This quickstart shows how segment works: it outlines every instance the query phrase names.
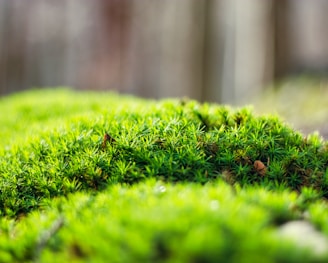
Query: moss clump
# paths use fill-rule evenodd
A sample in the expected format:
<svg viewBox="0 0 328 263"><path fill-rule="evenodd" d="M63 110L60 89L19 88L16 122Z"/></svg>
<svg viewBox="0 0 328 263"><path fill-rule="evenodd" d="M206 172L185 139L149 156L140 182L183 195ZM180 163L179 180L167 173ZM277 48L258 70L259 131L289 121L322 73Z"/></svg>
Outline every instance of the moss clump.
<svg viewBox="0 0 328 263"><path fill-rule="evenodd" d="M126 187L117 184L96 195L77 193L52 201L49 207L41 213L35 211L17 222L5 219L0 220L0 262L179 262L326 262L328 255L324 253L317 254L312 252L310 247L302 247L279 234L279 225L289 220L302 218L301 211L294 208L304 203L304 198L288 191L271 192L257 187L236 188L235 190L222 181L202 186L198 184L180 183L174 185L147 179L144 183ZM328 219L327 206L315 201L309 205L309 220L328 235L326 224ZM320 216L316 215L320 209Z"/></svg>
<svg viewBox="0 0 328 263"><path fill-rule="evenodd" d="M328 256L326 252L319 252L310 244L305 247L280 234L280 226L292 220L306 220L318 229L323 237L318 239L327 239L327 205L323 198L328 197L328 144L315 135L304 137L273 116L255 116L249 108L235 109L218 105L176 100L151 101L105 93L75 92L65 89L31 91L0 99L0 217L0 262L228 262L327 262Z"/></svg>
<svg viewBox="0 0 328 263"><path fill-rule="evenodd" d="M0 169L0 211L2 215L15 216L26 213L35 208L46 205L49 199L82 190L96 191L117 183L130 185L152 177L171 182L196 182L202 184L221 177L232 184L249 185L257 184L272 189L287 188L299 191L304 187L313 187L323 198L328 196L327 164L328 160L328 145L317 136L310 136L306 138L283 123L277 117L265 116L255 117L248 108L233 110L224 106L205 104L200 104L194 101L182 102L177 100L147 101L107 94L101 96L94 93L81 94L63 90L56 91L32 92L4 99L0 111L9 113L1 116L0 122L15 128L10 144L8 139L3 141L0 156L1 160ZM256 167L258 163L262 165L263 170ZM106 133L110 136L108 140L104 140ZM6 137L12 133L7 130Z"/></svg>

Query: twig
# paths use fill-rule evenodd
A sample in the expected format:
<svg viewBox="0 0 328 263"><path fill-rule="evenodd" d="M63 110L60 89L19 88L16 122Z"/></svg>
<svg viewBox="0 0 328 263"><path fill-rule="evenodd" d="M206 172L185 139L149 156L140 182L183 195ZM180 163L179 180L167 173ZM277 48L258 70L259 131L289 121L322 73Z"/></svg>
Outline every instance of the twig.
<svg viewBox="0 0 328 263"><path fill-rule="evenodd" d="M64 219L61 215L59 218L57 218L49 228L41 233L36 244L35 254L34 261L37 262L39 261L40 257L40 255L42 251L52 237L63 227L64 223Z"/></svg>

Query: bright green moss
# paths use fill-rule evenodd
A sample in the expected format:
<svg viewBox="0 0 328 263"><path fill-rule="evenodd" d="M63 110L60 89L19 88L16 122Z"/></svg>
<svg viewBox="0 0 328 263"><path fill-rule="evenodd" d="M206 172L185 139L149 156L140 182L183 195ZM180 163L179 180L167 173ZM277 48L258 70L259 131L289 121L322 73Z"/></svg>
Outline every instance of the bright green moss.
<svg viewBox="0 0 328 263"><path fill-rule="evenodd" d="M114 262L219 262L238 262L247 255L247 262L255 262L259 260L297 262L301 259L311 261L315 255L305 250L300 253L295 245L287 241L280 242L275 234L277 226L294 219L304 219L304 214L308 213L313 224L326 233L325 221L318 216L325 207L321 197L328 198L328 144L315 134L305 138L274 116L255 116L249 108L235 109L218 105L176 100L149 101L107 93L75 92L65 89L32 91L1 99L0 132L0 211L1 215L0 238L0 261L16 262L42 258L44 262L54 261L54 253L59 262L84 260L105 261L109 257ZM39 240L45 230L61 223L62 217L64 224L45 245ZM23 218L15 222L12 218Z"/></svg>
<svg viewBox="0 0 328 263"><path fill-rule="evenodd" d="M12 216L27 212L41 205L44 200L82 190L100 190L111 184L121 183L132 184L153 177L172 182L183 181L204 183L228 174L230 184L238 181L241 185L258 184L271 188L285 186L298 191L305 186L314 188L322 195L326 197L328 192L327 171L328 152L326 144L322 142L315 136L304 138L274 117L254 117L249 109L232 110L223 106L205 104L201 105L194 101L186 102L170 100L158 102L151 102L113 95L89 93L76 93L65 90L56 91L33 92L5 99L3 106L8 113L3 115L5 125L15 125L13 138L8 138L9 131L3 144L11 139L12 143L1 152L0 210L2 214ZM267 166L265 174L253 166L257 159ZM104 144L103 138L107 131L115 141Z"/></svg>
<svg viewBox="0 0 328 263"><path fill-rule="evenodd" d="M60 198L51 203L50 207L41 213L34 212L15 224L11 221L2 220L0 241L2 254L0 259L11 258L7 262L37 260L44 262L210 262L309 262L328 259L326 254L316 255L309 249L301 248L286 238L279 236L277 226L289 220L302 218L300 211L294 208L301 202L300 197L285 191L271 192L258 188L234 189L222 182L217 182L203 186L196 184L167 184L148 179L145 183L127 187L116 185L97 195L77 194L69 195L67 199ZM318 224L323 228L327 219L327 212ZM314 215L319 205L313 204L313 210ZM272 218L280 218L282 221L273 221ZM64 223L58 226L58 222ZM43 238L48 235L48 239Z"/></svg>

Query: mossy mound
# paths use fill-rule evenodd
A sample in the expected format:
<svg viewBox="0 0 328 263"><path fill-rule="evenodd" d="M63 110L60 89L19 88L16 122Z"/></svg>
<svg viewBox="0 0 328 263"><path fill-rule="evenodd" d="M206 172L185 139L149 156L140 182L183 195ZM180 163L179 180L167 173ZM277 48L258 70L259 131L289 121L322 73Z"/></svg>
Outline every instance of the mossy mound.
<svg viewBox="0 0 328 263"><path fill-rule="evenodd" d="M237 182L242 185L258 184L271 189L288 188L299 191L304 187L312 187L325 198L328 193L328 146L316 136L304 137L280 121L277 117L263 116L255 117L248 108L233 110L225 106L202 104L192 101L165 100L159 102L139 100L134 98L120 97L112 94L76 93L64 89L56 92L45 91L27 93L4 100L2 112L9 112L1 116L0 122L15 128L11 144L0 152L1 159L0 170L1 177L0 188L0 210L2 215L16 216L43 205L44 201L81 190L100 190L117 183L130 185L152 177L171 182L178 182L182 181L204 183L220 177L232 184Z"/></svg>
<svg viewBox="0 0 328 263"><path fill-rule="evenodd" d="M172 100L152 101L106 93L76 92L66 89L30 91L0 99L0 189L0 262L40 261L45 262L254 262L309 262L328 259L325 253L316 254L312 248L306 249L280 236L277 228L290 220L306 220L327 236L327 206L324 200L328 195L328 144L316 135L304 137L274 116L255 116L249 108L233 109L226 106L203 104L189 100Z"/></svg>

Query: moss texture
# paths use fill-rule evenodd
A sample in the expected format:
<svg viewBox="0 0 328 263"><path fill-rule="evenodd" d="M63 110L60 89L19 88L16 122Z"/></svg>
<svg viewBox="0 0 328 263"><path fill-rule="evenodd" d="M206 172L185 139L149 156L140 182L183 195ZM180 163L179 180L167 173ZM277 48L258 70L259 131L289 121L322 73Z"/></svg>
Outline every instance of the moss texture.
<svg viewBox="0 0 328 263"><path fill-rule="evenodd" d="M75 92L65 89L31 91L4 98L0 102L0 125L0 180L1 246L0 261L56 261L61 262L69 260L103 262L140 262L242 262L253 262L257 259L273 262L281 261L294 262L327 259L326 255L317 255L311 250L301 249L289 240L281 241L275 228L290 220L306 218L325 234L326 205L324 200L328 194L328 144L316 135L304 137L274 116L255 116L249 108L233 109L215 104L200 104L196 101L180 100L151 101L105 93Z"/></svg>

